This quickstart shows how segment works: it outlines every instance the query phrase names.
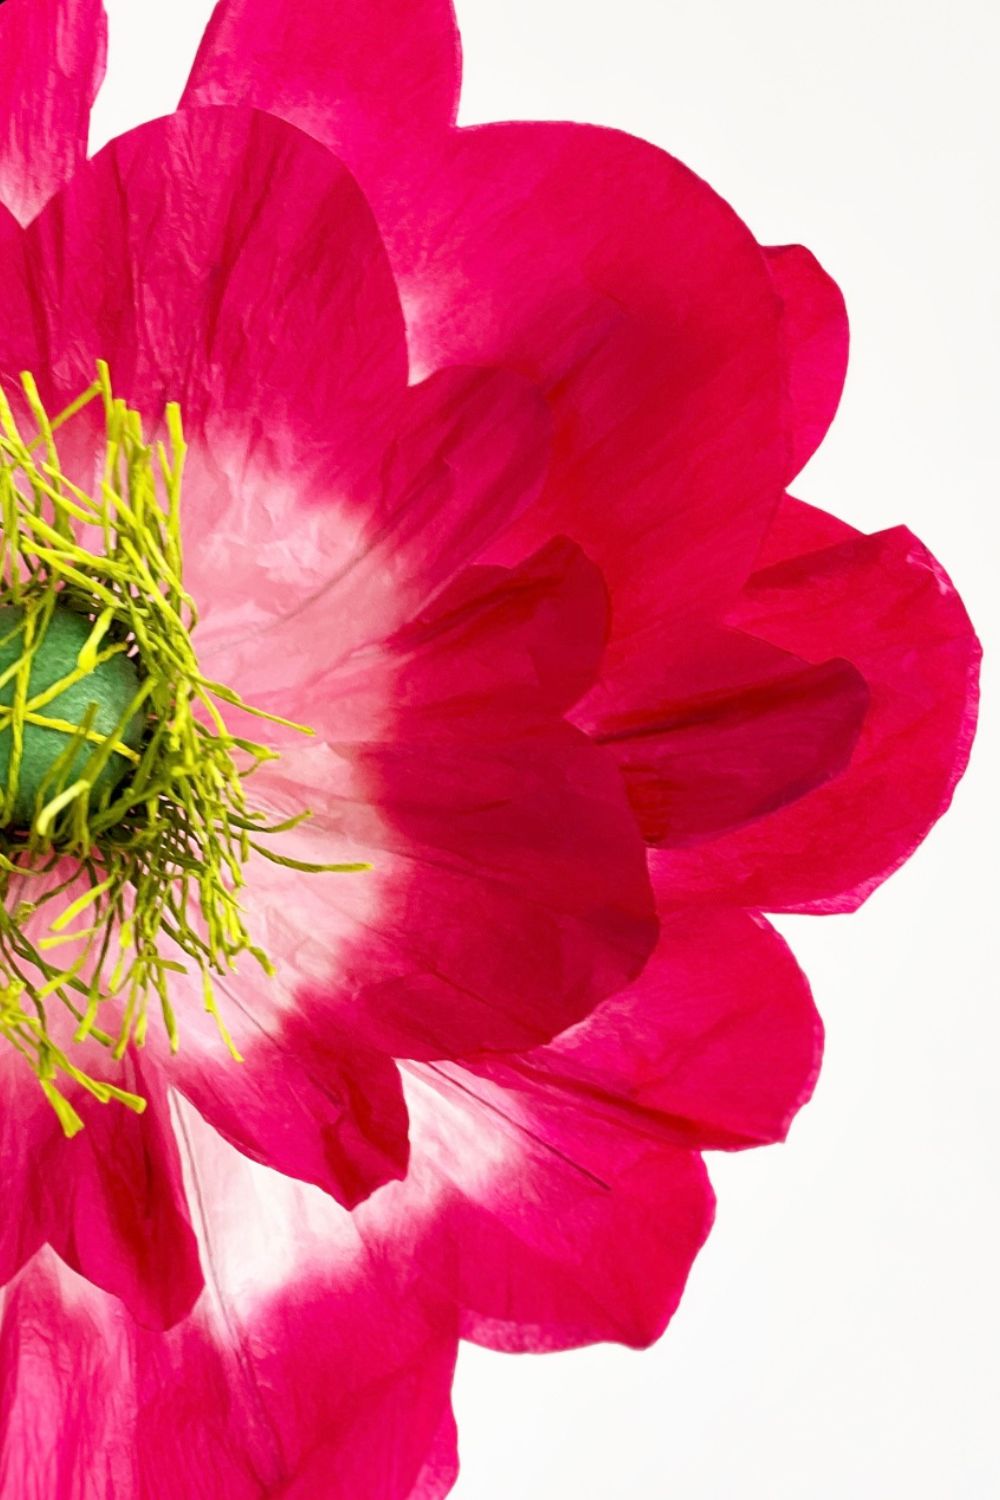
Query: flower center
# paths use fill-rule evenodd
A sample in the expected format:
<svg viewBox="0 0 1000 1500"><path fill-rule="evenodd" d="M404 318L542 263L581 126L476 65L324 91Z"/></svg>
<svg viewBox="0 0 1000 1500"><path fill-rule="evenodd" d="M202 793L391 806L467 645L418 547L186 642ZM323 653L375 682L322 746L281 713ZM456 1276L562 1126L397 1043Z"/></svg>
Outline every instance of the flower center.
<svg viewBox="0 0 1000 1500"><path fill-rule="evenodd" d="M0 785L5 789L3 823L29 828L44 804L47 790L59 783L71 784L82 775L93 745L115 740L140 687L136 666L124 654L123 644L115 655L105 653L90 670L78 665L92 635L93 620L57 604L51 612L10 607L0 608L0 712L0 761ZM146 717L139 711L121 734L121 748L114 751L88 790L93 802L106 801L135 761ZM23 729L16 739L12 727L16 719ZM23 702L17 702L23 686Z"/></svg>
<svg viewBox="0 0 1000 1500"><path fill-rule="evenodd" d="M244 954L273 976L271 961L248 933L238 895L251 854L310 873L367 869L363 864L304 865L274 851L267 840L308 818L308 811L273 826L247 802L246 780L276 752L228 729L224 706L310 734L308 729L249 706L234 691L202 676L191 640L198 614L183 584L180 508L185 447L178 408L166 408L168 443L146 444L140 416L113 396L108 369L99 363L97 381L56 418L49 420L30 375L21 380L38 435L25 440L0 389L0 1033L29 1062L69 1135L83 1124L59 1083L69 1077L104 1103L113 1098L141 1111L146 1101L87 1071L85 1048L101 1047L118 1062L130 1044L144 1045L151 1001L159 1011L173 1051L180 1043L172 999L173 975L197 973L203 998L234 1058L239 1059L217 1008L212 977L233 971ZM94 401L103 403L106 431L103 475L95 496L69 480L60 464L55 433Z"/></svg>

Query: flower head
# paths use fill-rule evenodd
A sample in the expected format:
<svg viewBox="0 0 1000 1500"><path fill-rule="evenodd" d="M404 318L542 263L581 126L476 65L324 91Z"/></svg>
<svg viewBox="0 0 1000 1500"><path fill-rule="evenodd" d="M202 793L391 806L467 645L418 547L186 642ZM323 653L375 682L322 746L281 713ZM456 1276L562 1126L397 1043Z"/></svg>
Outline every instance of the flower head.
<svg viewBox="0 0 1000 1500"><path fill-rule="evenodd" d="M821 1031L803 976L759 911L852 907L910 851L945 805L965 759L974 711L975 641L954 589L908 532L867 538L783 495L832 418L843 374L847 329L837 288L799 246L766 251L706 185L660 151L614 132L558 124L456 129L458 37L444 0L218 5L179 114L129 133L84 166L83 127L99 62L100 7L90 0L23 6L0 10L29 64L65 36L69 89L35 89L36 68L0 62L0 113L36 112L53 140L42 170L11 129L0 157L1 382L8 399L4 526L12 528L8 734L4 808L7 863L73 859L76 881L26 913L7 902L3 933L32 946L18 1005L72 1140L11 1048L1 1158L19 1211L0 1238L7 1325L19 1334L2 1463L21 1493L51 1500L82 1475L87 1499L191 1493L394 1500L444 1494L455 1472L448 1388L459 1336L513 1350L656 1338L671 1315L713 1212L700 1152L781 1139L817 1075ZM28 731L50 737L37 781L25 780ZM97 667L130 675L107 712ZM56 699L83 687L82 711L55 715ZM72 935L57 972L42 943ZM144 1026L150 998L177 1021ZM129 473L107 471L117 441ZM82 1390L90 1421L70 1420Z"/></svg>

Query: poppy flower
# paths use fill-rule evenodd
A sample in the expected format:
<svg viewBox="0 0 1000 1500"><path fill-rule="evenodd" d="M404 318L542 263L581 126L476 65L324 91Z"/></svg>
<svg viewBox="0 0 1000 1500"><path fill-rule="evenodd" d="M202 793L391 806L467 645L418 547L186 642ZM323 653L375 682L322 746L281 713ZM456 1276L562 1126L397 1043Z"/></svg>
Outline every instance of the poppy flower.
<svg viewBox="0 0 1000 1500"><path fill-rule="evenodd" d="M615 132L557 124L456 129L457 39L449 6L424 0L217 7L180 114L126 135L85 165L86 120L103 60L103 15L94 0L10 0L0 13L0 216L7 618L6 943L4 1166L16 1212L4 1231L2 1484L25 1496L429 1497L447 1492L455 1466L449 1383L460 1336L508 1349L556 1348L602 1338L649 1343L668 1321L712 1214L700 1152L779 1140L816 1077L821 1032L803 976L759 910L847 910L906 857L947 803L971 739L977 646L941 568L906 531L867 538L783 495L833 415L843 374L847 329L838 292L805 250L762 251L729 208L669 156ZM81 681L110 709L108 724L56 712ZM93 682L99 667L133 672L118 695Z"/></svg>

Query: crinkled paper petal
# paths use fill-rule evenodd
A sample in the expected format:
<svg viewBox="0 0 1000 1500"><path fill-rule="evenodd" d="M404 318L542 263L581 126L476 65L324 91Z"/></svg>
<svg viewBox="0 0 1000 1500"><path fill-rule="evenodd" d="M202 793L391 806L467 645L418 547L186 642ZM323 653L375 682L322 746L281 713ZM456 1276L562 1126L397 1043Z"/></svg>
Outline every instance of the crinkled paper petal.
<svg viewBox="0 0 1000 1500"><path fill-rule="evenodd" d="M202 1274L175 1143L167 1115L166 1095L155 1070L132 1056L112 1070L101 1057L86 1060L91 1070L148 1099L148 1109L139 1116L117 1102L102 1105L71 1083L62 1088L85 1122L85 1128L69 1141L27 1066L12 1053L1 1060L6 1074L3 1143L4 1179L8 1202L0 1238L0 1274L6 1281L41 1244L48 1242L75 1271L122 1300L137 1321L150 1328L169 1327L188 1312L202 1289Z"/></svg>
<svg viewBox="0 0 1000 1500"><path fill-rule="evenodd" d="M366 1240L419 1269L427 1294L460 1311L463 1335L492 1346L510 1349L551 1349L610 1338L638 1346L658 1337L678 1302L691 1263L711 1223L712 1197L697 1151L706 1147L732 1149L781 1139L815 1083L822 1042L821 1026L804 978L786 946L763 919L740 912L700 913L664 910L659 947L640 978L555 1042L527 1053L455 1063L408 1063L403 1070L411 1117L412 1163L405 1181L390 1184L356 1211Z"/></svg>
<svg viewBox="0 0 1000 1500"><path fill-rule="evenodd" d="M369 669L361 648L377 646L420 612L422 606L480 551L504 524L536 496L543 482L549 453L550 422L544 399L528 382L509 372L457 368L441 372L407 391L396 430L382 460L376 489L336 484L270 486L256 503L248 503L247 486L234 494L199 547L194 574L210 597L213 577L226 576L229 586L200 633L201 651L217 676L239 683L246 699L337 734L342 703L336 699L331 725L324 724L325 695L316 689L319 680L355 653L361 678Z"/></svg>
<svg viewBox="0 0 1000 1500"><path fill-rule="evenodd" d="M604 673L596 689L572 717L614 755L621 767L632 805L647 841L656 846L684 846L749 822L799 798L844 770L855 746L869 701L864 677L848 661L834 660L814 664L736 630L714 629L697 638L684 656L656 665L636 663L629 682Z"/></svg>
<svg viewBox="0 0 1000 1500"><path fill-rule="evenodd" d="M665 153L619 132L568 124L504 124L449 131L441 104L413 117L410 136L398 130L395 104L373 103L367 77L383 68L406 101L432 49L437 79L446 77L452 45L444 6L403 6L388 55L380 29L356 26L357 6L278 2L260 36L243 0L223 0L197 60L185 102L243 101L274 111L312 133L351 166L374 209L399 283L418 370L471 361L511 365L544 385L556 414L555 464L542 497L511 534L498 560L522 557L555 532L569 533L604 570L615 602L615 650L652 649L648 618L663 594L671 601L669 628L656 647L667 652L745 578L789 467L782 301L763 254L734 212L697 177ZM315 62L337 51L331 39L310 55L298 39L326 26L334 36L342 12L350 67Z"/></svg>
<svg viewBox="0 0 1000 1500"><path fill-rule="evenodd" d="M349 1209L386 1181L404 1175L408 1158L407 1116L397 1069L390 1058L360 1049L348 1034L324 1037L302 1028L297 1036L281 1031L281 1019L264 982L255 988L253 1006L243 1003L239 984L228 978L215 978L215 991L229 1033L242 1061L233 1060L212 1021L198 1012L194 1003L185 1007L182 1046L176 1055L159 1059L166 1077L228 1141L256 1161L325 1190Z"/></svg>
<svg viewBox="0 0 1000 1500"><path fill-rule="evenodd" d="M661 1139L644 1125L638 1109L630 1119L607 1118L565 1093L553 1104L540 1090L511 1088L503 1063L471 1069L448 1063L407 1064L407 1100L411 1114L412 1166L404 1183L391 1184L357 1210L365 1235L387 1255L413 1262L427 1298L460 1313L462 1335L495 1348L531 1350L559 1349L604 1340L644 1346L660 1334L678 1304L692 1261L710 1228L714 1200L699 1156Z"/></svg>
<svg viewBox="0 0 1000 1500"><path fill-rule="evenodd" d="M776 564L849 541L859 539L863 534L836 516L785 494L773 517L754 564L754 571L762 571Z"/></svg>
<svg viewBox="0 0 1000 1500"><path fill-rule="evenodd" d="M27 223L82 164L86 157L90 111L106 69L107 21L102 0L7 0L0 11L0 210L4 204L21 223Z"/></svg>
<svg viewBox="0 0 1000 1500"><path fill-rule="evenodd" d="M591 1017L550 1044L515 1061L498 1060L490 1071L509 1088L537 1094L536 1110L584 1109L630 1129L697 1149L733 1149L783 1140L797 1111L808 1098L819 1072L823 1029L806 980L785 942L761 916L740 911L671 910L663 907L658 948L637 981L604 1003Z"/></svg>
<svg viewBox="0 0 1000 1500"><path fill-rule="evenodd" d="M364 181L398 278L415 357L427 367L468 357L511 364L541 382L554 408L554 460L544 494L510 534L499 560L521 555L555 531L572 535L603 570L615 601L614 638L621 650L634 649L658 605L658 649L669 651L694 620L701 620L744 578L775 501L784 460L779 302L759 247L729 207L674 158L626 135L584 125L505 124L451 132L422 165L402 213L397 184ZM660 594L673 601L665 635Z"/></svg>
<svg viewBox="0 0 1000 1500"><path fill-rule="evenodd" d="M119 1302L79 1281L44 1252L3 1295L0 1489L22 1500L239 1500L375 1500L436 1500L447 1492L456 1468L448 1397L456 1344L453 1327L427 1319L417 1287L368 1252L351 1217L322 1194L248 1163L184 1108L180 1126L202 1252L210 1274L206 1292L187 1321L163 1336L139 1328Z"/></svg>
<svg viewBox="0 0 1000 1500"><path fill-rule="evenodd" d="M343 154L366 159L379 152L389 159L417 154L425 142L453 122L457 108L460 76L460 44L451 0L299 0L295 4L274 3L262 8L253 0L220 0L206 29L184 98L184 104L249 103L290 120L321 141L337 140Z"/></svg>
<svg viewBox="0 0 1000 1500"><path fill-rule="evenodd" d="M372 485L405 391L406 353L397 294L371 213L346 169L327 152L284 123L251 111L220 109L184 112L143 126L110 143L51 203L26 234L21 263L4 256L4 327L0 335L0 371L9 376L31 368L52 412L91 382L98 357L109 361L115 387L156 424L168 400L180 402L197 478L184 505L191 560L197 564L197 543L219 517L218 494L230 485L242 493L247 512L267 505L268 486L314 490L320 475L327 488L338 481Z"/></svg>
<svg viewBox="0 0 1000 1500"><path fill-rule="evenodd" d="M258 860L250 871L245 898L255 932L278 963L291 1009L313 1025L330 1024L396 1056L450 1056L536 1044L565 1028L639 971L653 943L655 922L642 843L613 760L558 715L595 668L605 630L606 601L599 574L570 543L557 543L518 569L479 568L456 580L413 625L315 689L320 721L340 719L343 740L289 751L253 778L268 811L283 818L307 804L314 816L282 839L281 852L309 860L367 860L373 868L361 875L301 876ZM248 1001L265 983L249 970L236 988Z"/></svg>
<svg viewBox="0 0 1000 1500"><path fill-rule="evenodd" d="M802 550L754 573L730 617L734 624L806 659L821 660L837 653L853 663L869 685L870 705L851 763L844 773L797 801L741 829L694 848L657 853L658 875L679 899L718 900L771 910L852 911L913 852L948 804L967 761L976 719L980 648L960 598L940 565L905 527L867 536L854 534L829 546L829 528L823 515L791 502L795 519L782 523L782 552L793 537ZM808 550L809 534L815 533L817 549Z"/></svg>
<svg viewBox="0 0 1000 1500"><path fill-rule="evenodd" d="M792 445L787 479L794 478L819 446L837 410L846 375L849 341L847 311L839 287L806 248L798 244L767 248L765 252L772 277L782 301Z"/></svg>

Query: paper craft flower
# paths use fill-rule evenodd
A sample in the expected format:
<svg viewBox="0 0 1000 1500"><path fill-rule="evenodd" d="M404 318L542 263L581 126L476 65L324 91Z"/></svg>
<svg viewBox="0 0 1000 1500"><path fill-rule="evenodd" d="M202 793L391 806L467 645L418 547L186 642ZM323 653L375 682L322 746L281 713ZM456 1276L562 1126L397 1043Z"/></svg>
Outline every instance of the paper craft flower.
<svg viewBox="0 0 1000 1500"><path fill-rule="evenodd" d="M782 494L825 430L840 392L848 336L838 291L803 249L762 250L727 206L673 159L629 137L577 125L454 127L458 44L449 5L425 0L218 6L180 114L130 133L84 165L87 118L104 57L98 0L7 0L0 15L0 484L4 540L0 626L3 1155L9 1213L0 1236L4 1370L0 1488L27 1499L428 1500L450 1488L456 1464L448 1395L458 1337L516 1350L655 1338L670 1317L712 1214L700 1151L779 1140L816 1077L821 1033L804 978L759 910L849 910L907 856L948 802L972 737L977 650L965 613L941 568L905 530L868 538Z"/></svg>

